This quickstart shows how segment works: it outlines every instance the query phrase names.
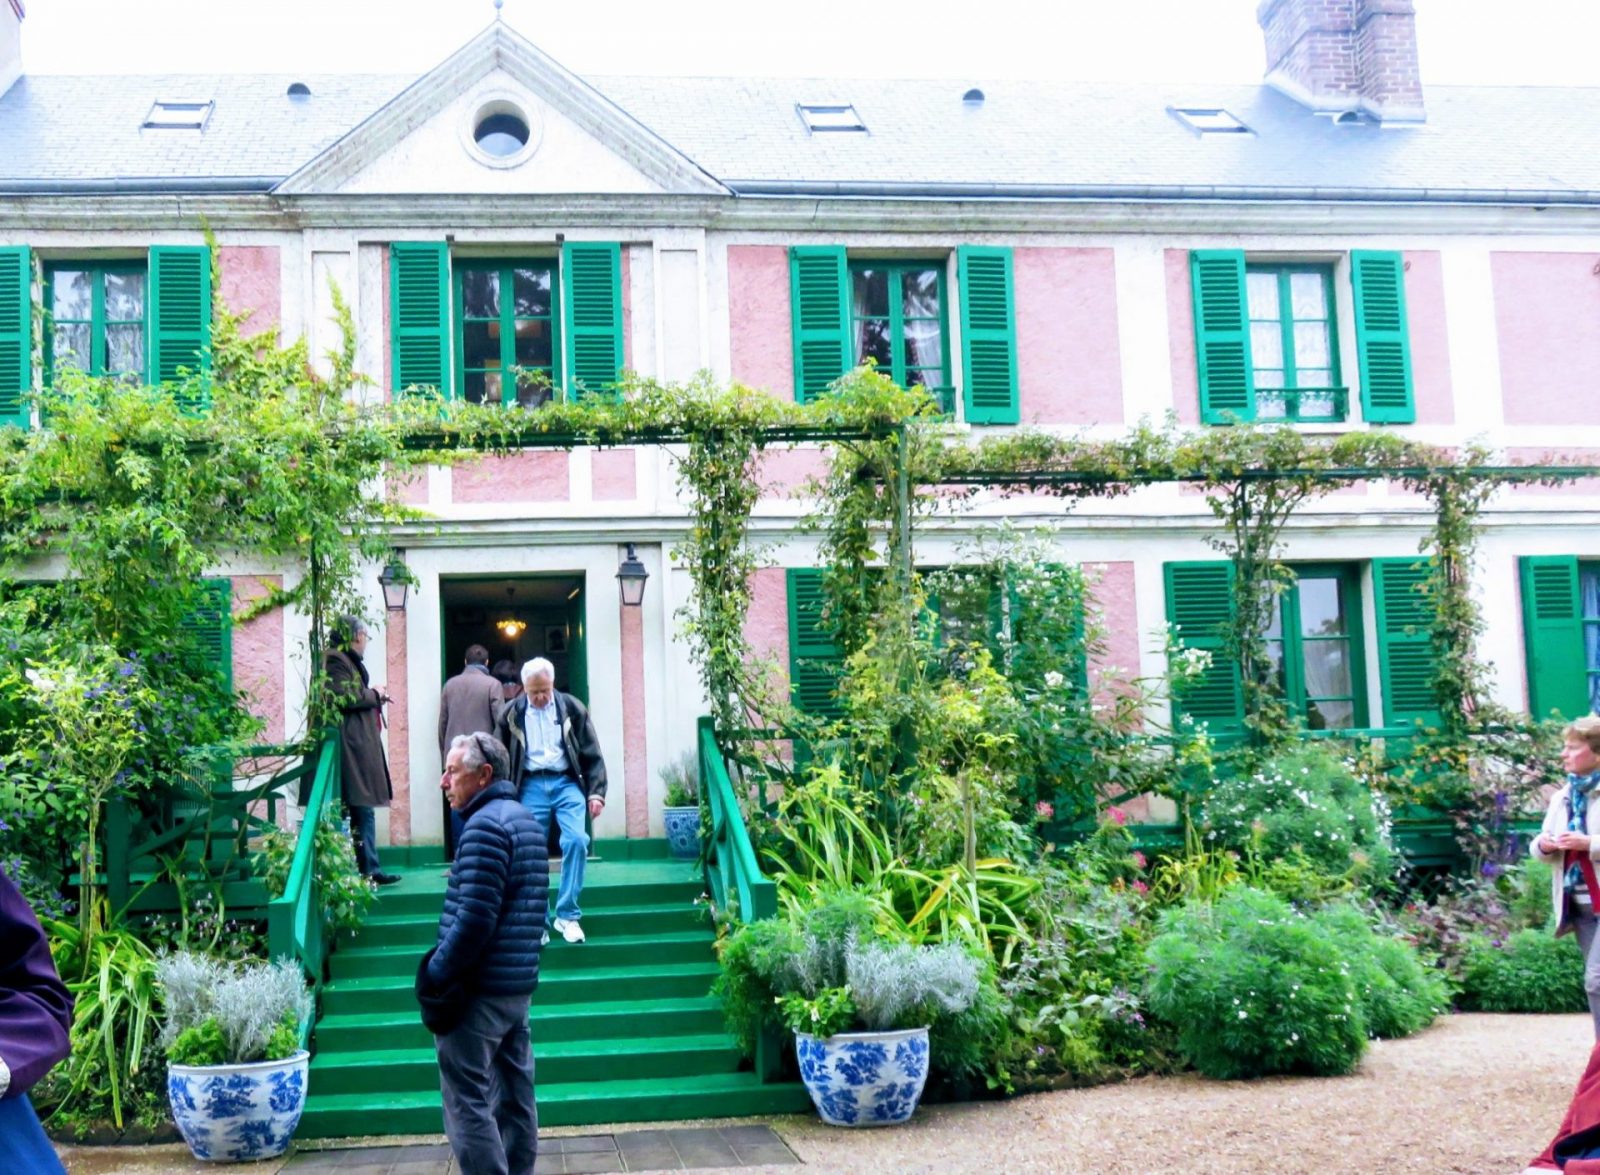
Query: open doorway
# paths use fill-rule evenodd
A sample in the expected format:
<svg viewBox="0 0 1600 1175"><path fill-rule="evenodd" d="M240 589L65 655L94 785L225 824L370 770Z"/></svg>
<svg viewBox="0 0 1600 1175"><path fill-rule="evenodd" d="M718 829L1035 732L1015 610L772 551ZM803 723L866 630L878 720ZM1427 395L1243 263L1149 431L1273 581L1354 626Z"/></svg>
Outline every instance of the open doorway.
<svg viewBox="0 0 1600 1175"><path fill-rule="evenodd" d="M489 651L491 667L507 661L520 679L520 667L532 657L543 656L553 662L556 687L588 703L584 577L580 573L531 575L465 576L440 579L441 634L443 678L461 672L468 646L481 643Z"/></svg>

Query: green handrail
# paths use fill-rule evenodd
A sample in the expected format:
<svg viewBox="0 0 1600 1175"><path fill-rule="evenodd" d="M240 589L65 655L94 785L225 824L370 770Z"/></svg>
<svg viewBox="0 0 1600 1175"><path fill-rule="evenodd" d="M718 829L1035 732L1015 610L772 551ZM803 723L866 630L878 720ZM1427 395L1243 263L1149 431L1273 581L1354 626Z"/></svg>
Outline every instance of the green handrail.
<svg viewBox="0 0 1600 1175"><path fill-rule="evenodd" d="M725 757L717 741L712 719L704 716L698 720L698 756L702 793L710 807L712 828L711 845L706 858L706 882L718 912L733 912L743 922L759 920L776 914L776 884L763 877L726 764Z"/></svg>
<svg viewBox="0 0 1600 1175"><path fill-rule="evenodd" d="M315 993L321 991L328 940L322 923L322 900L314 866L314 836L326 809L339 794L340 742L337 732L329 732L316 750L313 781L303 815L283 894L267 903L269 955L274 959L289 957L298 960ZM301 1028L301 1047L308 1045L314 1022L308 1020Z"/></svg>

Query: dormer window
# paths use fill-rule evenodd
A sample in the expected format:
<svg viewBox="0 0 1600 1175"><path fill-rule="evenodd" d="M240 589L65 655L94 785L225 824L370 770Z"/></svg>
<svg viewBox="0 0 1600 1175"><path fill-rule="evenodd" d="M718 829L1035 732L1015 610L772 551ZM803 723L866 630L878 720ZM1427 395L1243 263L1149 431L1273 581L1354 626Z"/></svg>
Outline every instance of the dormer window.
<svg viewBox="0 0 1600 1175"><path fill-rule="evenodd" d="M203 131L214 109L214 100L186 99L159 99L154 102L148 115L141 125L141 129L162 129Z"/></svg>
<svg viewBox="0 0 1600 1175"><path fill-rule="evenodd" d="M851 132L866 133L867 129L862 119L851 104L797 104L797 110L804 124L810 133Z"/></svg>

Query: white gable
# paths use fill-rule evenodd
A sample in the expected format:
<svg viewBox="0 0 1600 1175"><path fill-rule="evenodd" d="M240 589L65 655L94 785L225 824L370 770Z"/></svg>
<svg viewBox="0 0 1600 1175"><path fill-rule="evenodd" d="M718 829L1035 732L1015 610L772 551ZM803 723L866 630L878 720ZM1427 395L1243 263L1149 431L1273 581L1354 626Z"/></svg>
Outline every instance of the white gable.
<svg viewBox="0 0 1600 1175"><path fill-rule="evenodd" d="M656 193L664 189L565 115L534 96L503 71L497 70L434 114L394 146L331 191L366 194L425 193ZM472 140L476 114L490 103L508 104L523 115L531 131L529 147L508 166L483 154Z"/></svg>

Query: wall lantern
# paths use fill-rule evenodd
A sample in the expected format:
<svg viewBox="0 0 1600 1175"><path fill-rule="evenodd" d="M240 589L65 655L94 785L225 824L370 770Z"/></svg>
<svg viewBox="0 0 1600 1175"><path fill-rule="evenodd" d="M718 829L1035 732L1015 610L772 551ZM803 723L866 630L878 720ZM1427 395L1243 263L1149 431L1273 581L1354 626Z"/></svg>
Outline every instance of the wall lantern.
<svg viewBox="0 0 1600 1175"><path fill-rule="evenodd" d="M403 560L403 552L395 550L377 579L383 590L386 609L391 612L401 612L405 610L409 583L409 572Z"/></svg>
<svg viewBox="0 0 1600 1175"><path fill-rule="evenodd" d="M641 607L648 571L637 557L634 544L630 542L626 546L626 554L619 566L617 574L622 606Z"/></svg>

